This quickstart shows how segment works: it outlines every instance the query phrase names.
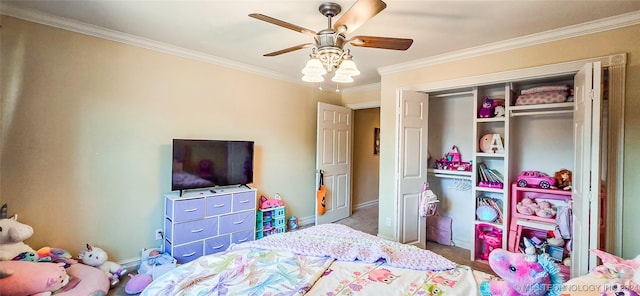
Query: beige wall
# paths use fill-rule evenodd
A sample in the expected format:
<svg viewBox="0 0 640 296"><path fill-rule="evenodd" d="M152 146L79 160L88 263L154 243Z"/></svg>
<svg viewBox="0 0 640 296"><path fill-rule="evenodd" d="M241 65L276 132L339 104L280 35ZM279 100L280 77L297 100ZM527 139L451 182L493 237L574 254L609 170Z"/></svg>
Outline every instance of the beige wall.
<svg viewBox="0 0 640 296"><path fill-rule="evenodd" d="M353 197L352 204L354 208L365 206L378 202L379 193L379 155L374 155L373 151L374 133L374 128L379 128L380 116L380 108L354 110L353 162L353 188L352 195Z"/></svg>
<svg viewBox="0 0 640 296"><path fill-rule="evenodd" d="M517 69L602 56L623 52L628 53L626 88L624 179L623 256L630 258L640 253L640 237L632 226L640 224L640 219L636 212L640 207L640 183L636 181L640 178L640 156L636 147L640 147L640 117L634 115L640 108L640 49L640 24L630 27L604 32L523 48L425 67L408 71L383 75L381 87L381 109L382 149L380 168L381 172L380 183L380 221L384 221L386 217L391 217L393 221L397 221L396 210L394 170L394 159L397 154L395 140L397 135L395 130L396 122L395 106L396 100L396 90L401 87ZM390 226L379 222L379 235L386 237L397 237L395 224Z"/></svg>
<svg viewBox="0 0 640 296"><path fill-rule="evenodd" d="M377 104L376 108L379 107L380 99L380 90L379 85L373 85L376 86L372 89L368 87L366 89L356 90L355 91L345 90L342 95L342 100L344 105L347 106L365 104L371 105L372 104Z"/></svg>
<svg viewBox="0 0 640 296"><path fill-rule="evenodd" d="M154 229L163 227L163 193L170 191L171 144L172 138L238 139L255 141L255 186L260 194L272 195L280 192L288 207L287 214L310 218L314 212L316 119L317 101L340 104L340 96L332 92L323 93L312 88L84 35L3 16L1 48L2 72L2 116L0 188L0 203L8 203L10 215L18 213L21 221L33 226L35 234L25 242L36 249L46 246L63 248L76 255L87 242L103 247L114 262L139 256L140 248L158 246L160 241L154 241Z"/></svg>

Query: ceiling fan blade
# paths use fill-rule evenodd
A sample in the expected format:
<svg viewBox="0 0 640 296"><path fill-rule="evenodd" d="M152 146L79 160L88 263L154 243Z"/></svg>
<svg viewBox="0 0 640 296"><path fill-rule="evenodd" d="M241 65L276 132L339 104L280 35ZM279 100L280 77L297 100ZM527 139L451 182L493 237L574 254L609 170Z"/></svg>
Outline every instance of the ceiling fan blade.
<svg viewBox="0 0 640 296"><path fill-rule="evenodd" d="M349 41L350 44L354 46L386 49L399 50L406 50L412 45L413 41L412 39L396 38L383 37L367 36L353 36Z"/></svg>
<svg viewBox="0 0 640 296"><path fill-rule="evenodd" d="M358 0L333 26L334 30L340 33L351 33L371 18L386 8L386 3L380 0Z"/></svg>
<svg viewBox="0 0 640 296"><path fill-rule="evenodd" d="M315 44L311 43L307 43L305 44L301 44L284 49L277 51L265 54L262 56L269 57L276 56L282 54L305 48L311 47Z"/></svg>
<svg viewBox="0 0 640 296"><path fill-rule="evenodd" d="M249 16L257 19L277 25L288 29L292 30L314 37L316 36L316 32L287 22L270 17L262 14L256 13L251 13L253 14L249 14Z"/></svg>

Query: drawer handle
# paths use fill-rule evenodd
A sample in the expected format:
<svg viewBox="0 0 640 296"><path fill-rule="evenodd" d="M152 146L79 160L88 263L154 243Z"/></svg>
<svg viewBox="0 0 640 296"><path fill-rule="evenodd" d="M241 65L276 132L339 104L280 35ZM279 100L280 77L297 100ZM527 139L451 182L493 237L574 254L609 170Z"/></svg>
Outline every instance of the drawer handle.
<svg viewBox="0 0 640 296"><path fill-rule="evenodd" d="M196 233L201 232L205 229L201 228L199 229L191 230L191 233Z"/></svg>
<svg viewBox="0 0 640 296"><path fill-rule="evenodd" d="M192 208L194 209L188 209L184 211L186 212L193 212L197 211L197 208Z"/></svg>
<svg viewBox="0 0 640 296"><path fill-rule="evenodd" d="M214 205L215 208L217 208L225 206L225 204L218 204Z"/></svg>
<svg viewBox="0 0 640 296"><path fill-rule="evenodd" d="M184 257L189 257L195 255L195 252L191 252L191 253L181 255Z"/></svg>
<svg viewBox="0 0 640 296"><path fill-rule="evenodd" d="M211 247L214 249L219 249L223 247L224 245L223 243L222 245Z"/></svg>
<svg viewBox="0 0 640 296"><path fill-rule="evenodd" d="M236 221L232 223L235 225L241 224L245 221L243 220L239 220L241 221Z"/></svg>
<svg viewBox="0 0 640 296"><path fill-rule="evenodd" d="M246 238L238 240L238 242L244 242L248 240L248 238Z"/></svg>
<svg viewBox="0 0 640 296"><path fill-rule="evenodd" d="M240 203L247 203L250 201L248 200L241 200Z"/></svg>

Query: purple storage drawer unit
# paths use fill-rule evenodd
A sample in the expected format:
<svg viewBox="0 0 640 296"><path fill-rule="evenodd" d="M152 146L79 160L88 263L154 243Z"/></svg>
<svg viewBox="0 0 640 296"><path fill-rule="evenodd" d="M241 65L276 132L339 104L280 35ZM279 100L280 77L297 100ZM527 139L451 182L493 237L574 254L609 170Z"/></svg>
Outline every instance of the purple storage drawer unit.
<svg viewBox="0 0 640 296"><path fill-rule="evenodd" d="M174 249L172 255L177 261L180 264L186 263L198 258L203 255L203 241L198 241L193 243L177 246Z"/></svg>
<svg viewBox="0 0 640 296"><path fill-rule="evenodd" d="M205 240L204 245L205 249L204 250L204 254L206 255L213 254L218 252L225 251L230 245L230 237L229 233L224 235Z"/></svg>
<svg viewBox="0 0 640 296"><path fill-rule="evenodd" d="M206 197L206 216L211 216L225 214L231 212L231 204L232 196L229 194L225 195Z"/></svg>
<svg viewBox="0 0 640 296"><path fill-rule="evenodd" d="M235 193L233 196L233 209L231 209L235 212L253 209L255 209L256 201L256 196L255 192L251 191L252 192L245 192Z"/></svg>
<svg viewBox="0 0 640 296"><path fill-rule="evenodd" d="M204 255L225 251L233 242L238 243L254 239L256 223L256 190L246 187L229 188L188 192L181 196L174 193L165 195L164 240L165 251L175 257L180 264L186 263Z"/></svg>
<svg viewBox="0 0 640 296"><path fill-rule="evenodd" d="M255 222L255 216L254 212L250 211L246 211L238 213L220 216L219 226L220 228L220 234L231 233L243 230L249 229L253 229Z"/></svg>
<svg viewBox="0 0 640 296"><path fill-rule="evenodd" d="M182 223L174 223L174 229L172 243L176 245L196 240L200 240L217 235L218 223L218 217L214 217L210 218Z"/></svg>
<svg viewBox="0 0 640 296"><path fill-rule="evenodd" d="M204 198L194 198L196 199L175 200L172 204L171 201L167 207L167 216L171 218L175 222L180 222L193 220L200 219L204 218L205 208L205 202Z"/></svg>

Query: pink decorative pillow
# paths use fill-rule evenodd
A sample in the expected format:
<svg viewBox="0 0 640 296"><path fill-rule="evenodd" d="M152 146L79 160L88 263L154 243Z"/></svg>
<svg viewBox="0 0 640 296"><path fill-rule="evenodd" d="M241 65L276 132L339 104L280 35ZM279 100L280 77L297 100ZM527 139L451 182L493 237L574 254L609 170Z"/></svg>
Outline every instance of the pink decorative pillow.
<svg viewBox="0 0 640 296"><path fill-rule="evenodd" d="M106 274L98 268L80 263L76 263L67 268L67 273L71 278L80 279L77 285L71 289L61 289L64 291L54 294L57 296L75 296L98 295L105 295L109 292L110 286L110 282Z"/></svg>

